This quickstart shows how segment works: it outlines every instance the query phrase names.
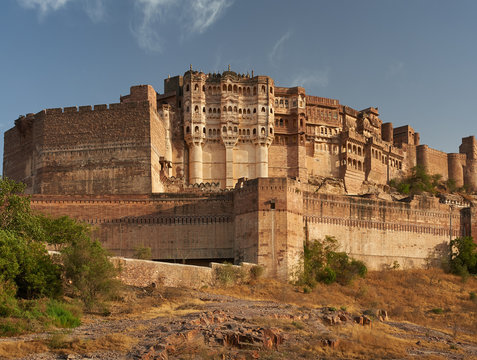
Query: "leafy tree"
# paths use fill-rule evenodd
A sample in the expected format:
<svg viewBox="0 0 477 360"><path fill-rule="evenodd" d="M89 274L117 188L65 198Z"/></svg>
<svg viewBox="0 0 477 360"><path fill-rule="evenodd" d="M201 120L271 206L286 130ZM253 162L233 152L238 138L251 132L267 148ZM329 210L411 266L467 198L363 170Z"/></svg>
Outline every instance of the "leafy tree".
<svg viewBox="0 0 477 360"><path fill-rule="evenodd" d="M477 246L474 241L472 237L461 237L450 241L450 271L455 274L462 276L466 276L469 274L477 274Z"/></svg>
<svg viewBox="0 0 477 360"><path fill-rule="evenodd" d="M349 284L356 276L364 277L367 272L367 268L363 262L350 258L345 252L337 252L338 246L338 241L333 237L327 236L322 241L317 240L309 243L305 243L304 248L303 271L299 277L299 283L312 287L318 282L322 282L328 284L335 282L335 281L343 285Z"/></svg>
<svg viewBox="0 0 477 360"><path fill-rule="evenodd" d="M117 294L119 286L119 282L116 278L118 271L110 261L108 252L103 248L99 242L88 237L80 236L72 240L70 244L61 250L64 267L64 275L68 285L68 289L74 295L82 299L87 306L92 306L97 302L111 297Z"/></svg>
<svg viewBox="0 0 477 360"><path fill-rule="evenodd" d="M438 174L434 174L432 175L428 174L425 167L419 165L411 168L411 174L401 180L393 179L390 182L390 186L394 188L399 192L403 194L408 195L420 194L424 192L428 192L434 194L437 192L437 188L443 185L442 182L442 175Z"/></svg>

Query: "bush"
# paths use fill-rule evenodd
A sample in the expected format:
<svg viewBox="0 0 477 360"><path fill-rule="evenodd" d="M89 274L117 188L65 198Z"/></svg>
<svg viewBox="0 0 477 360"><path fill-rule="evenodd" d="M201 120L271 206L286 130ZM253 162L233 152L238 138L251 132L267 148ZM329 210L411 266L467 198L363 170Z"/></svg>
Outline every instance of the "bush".
<svg viewBox="0 0 477 360"><path fill-rule="evenodd" d="M265 269L263 266L259 265L255 265L250 268L250 274L251 280L255 280L261 277L263 274L265 270Z"/></svg>
<svg viewBox="0 0 477 360"><path fill-rule="evenodd" d="M400 180L394 179L390 181L389 185L401 194L408 195L420 194L424 192L428 192L434 194L437 192L437 188L444 186L442 179L442 175L436 174L431 175L427 173L425 167L419 165L412 168L410 175ZM446 184L448 188L452 188L452 182Z"/></svg>
<svg viewBox="0 0 477 360"><path fill-rule="evenodd" d="M78 297L89 307L99 301L109 299L117 295L120 282L116 278L119 272L110 261L108 252L103 248L99 242L87 237L78 237L61 251L61 256L64 268L64 276L68 285L68 289L73 295Z"/></svg>
<svg viewBox="0 0 477 360"><path fill-rule="evenodd" d="M217 281L223 285L227 286L235 284L243 281L245 277L245 273L241 267L237 267L229 263L224 263L223 265L216 268L215 273Z"/></svg>
<svg viewBox="0 0 477 360"><path fill-rule="evenodd" d="M477 274L477 246L474 242L472 237L461 237L450 241L449 248L450 246L450 251L449 268L451 273L465 277L471 274Z"/></svg>
<svg viewBox="0 0 477 360"><path fill-rule="evenodd" d="M55 326L65 328L71 328L79 326L81 323L80 319L71 312L65 304L51 299L47 305L46 313L52 321Z"/></svg>
<svg viewBox="0 0 477 360"><path fill-rule="evenodd" d="M150 247L138 246L137 248L136 246L133 256L136 259L147 260L151 260L152 258L152 254L151 249Z"/></svg>
<svg viewBox="0 0 477 360"><path fill-rule="evenodd" d="M346 285L353 281L356 276L365 277L367 270L365 264L361 261L350 258L346 253L336 251L338 247L337 241L334 237L326 236L324 240L304 244L304 249L303 270L298 277L298 283L302 285L306 285L313 289L317 282L322 282L326 284L330 284L336 281L342 285Z"/></svg>

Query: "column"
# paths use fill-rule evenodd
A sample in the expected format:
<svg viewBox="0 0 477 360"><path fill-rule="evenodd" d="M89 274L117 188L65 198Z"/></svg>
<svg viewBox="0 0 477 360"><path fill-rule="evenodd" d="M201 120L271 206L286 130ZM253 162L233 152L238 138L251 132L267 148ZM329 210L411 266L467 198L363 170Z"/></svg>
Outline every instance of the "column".
<svg viewBox="0 0 477 360"><path fill-rule="evenodd" d="M202 183L203 181L202 147L202 142L192 142L189 147L189 184L195 184Z"/></svg>
<svg viewBox="0 0 477 360"><path fill-rule="evenodd" d="M268 146L259 142L259 143L256 144L256 176L257 178L262 177L268 177Z"/></svg>
<svg viewBox="0 0 477 360"><path fill-rule="evenodd" d="M234 187L234 176L233 167L234 169L233 148L235 146L225 145L226 157L225 155L226 165L226 188L229 189Z"/></svg>

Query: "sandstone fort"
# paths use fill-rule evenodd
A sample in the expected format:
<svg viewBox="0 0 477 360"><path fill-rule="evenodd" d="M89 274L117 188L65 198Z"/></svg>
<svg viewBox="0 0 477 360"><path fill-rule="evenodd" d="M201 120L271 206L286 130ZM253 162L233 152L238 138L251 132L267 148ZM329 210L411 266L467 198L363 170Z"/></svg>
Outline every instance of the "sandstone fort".
<svg viewBox="0 0 477 360"><path fill-rule="evenodd" d="M457 186L477 192L477 140L472 136L463 138L458 153L445 153L420 144L419 135L410 125L396 127L381 120L377 107L355 110L333 99L308 95L303 87L278 87L270 77L239 74L229 70L219 74L208 74L191 69L183 75L164 79L164 94L159 94L149 85L135 86L115 104L48 109L18 118L14 127L5 133L4 176L25 183L35 209L56 215L67 214L95 225L98 238L116 255L131 256L138 246L151 247L153 259L198 264L214 261L252 262L264 265L269 275L285 279L292 274L303 250L303 241L332 235L339 239L343 251L365 261L370 268L378 268L397 261L404 267L420 267L453 237L477 234L477 211L472 199L417 196L407 199L396 199L384 191L391 179L404 177L415 165L422 165L430 174L441 173L444 180L452 178Z"/></svg>

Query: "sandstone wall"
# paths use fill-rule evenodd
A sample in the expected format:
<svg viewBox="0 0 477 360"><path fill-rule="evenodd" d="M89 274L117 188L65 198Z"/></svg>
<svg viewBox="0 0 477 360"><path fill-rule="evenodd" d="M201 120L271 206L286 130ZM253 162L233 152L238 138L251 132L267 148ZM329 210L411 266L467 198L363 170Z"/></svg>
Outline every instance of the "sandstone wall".
<svg viewBox="0 0 477 360"><path fill-rule="evenodd" d="M339 240L342 250L357 258L364 260L370 269L378 269L397 261L405 268L419 267L426 264L426 259L444 249L450 238L451 213L448 205L440 204L436 198L421 198L410 203L403 203L380 201L357 198L308 193L304 196L305 218L309 239L321 239L328 235L334 236ZM463 216L459 210L452 210L452 237L462 236L464 229Z"/></svg>
<svg viewBox="0 0 477 360"><path fill-rule="evenodd" d="M441 174L443 180L448 180L448 164L447 153L446 153L430 148L426 145L421 145L416 148L417 165L420 165L426 168L429 174Z"/></svg>

